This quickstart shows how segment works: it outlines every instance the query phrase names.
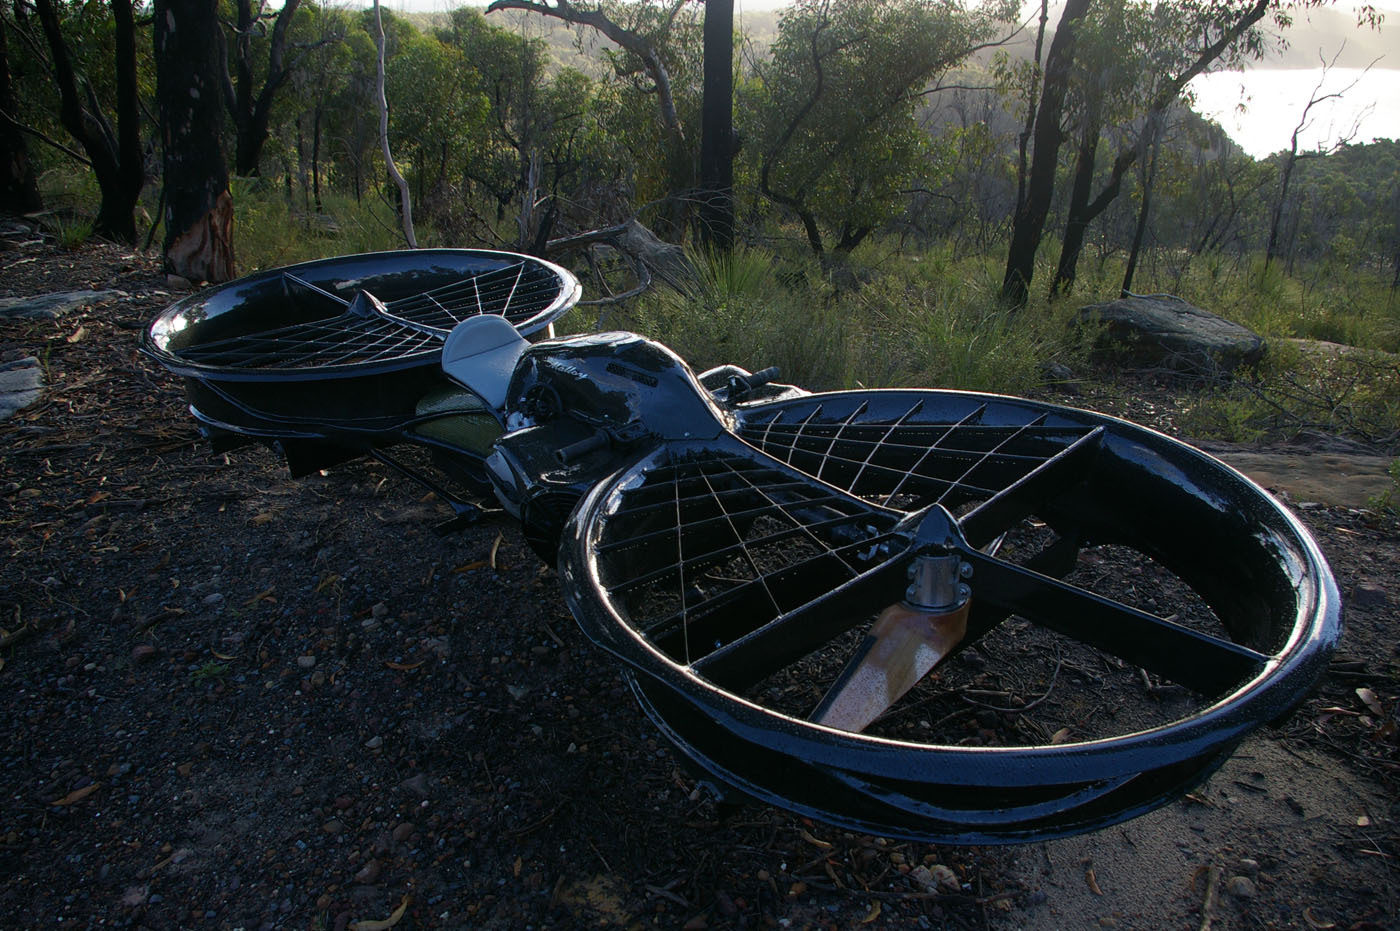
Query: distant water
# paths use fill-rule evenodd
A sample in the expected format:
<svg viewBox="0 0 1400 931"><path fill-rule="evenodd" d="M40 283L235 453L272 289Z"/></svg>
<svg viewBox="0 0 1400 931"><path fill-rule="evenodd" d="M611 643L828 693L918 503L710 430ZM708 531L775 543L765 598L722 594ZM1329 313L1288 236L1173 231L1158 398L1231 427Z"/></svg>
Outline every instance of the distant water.
<svg viewBox="0 0 1400 931"><path fill-rule="evenodd" d="M1199 76L1190 85L1197 97L1196 111L1217 121L1245 151L1259 159L1289 147L1291 134L1299 122L1303 110L1323 76L1321 69L1258 69L1245 72L1221 72ZM1370 142L1374 138L1400 139L1400 70L1337 68L1328 72L1319 96L1340 91L1356 82L1339 100L1328 100L1313 107L1309 117L1309 126L1299 134L1299 150L1328 146L1340 137L1351 136L1354 143Z"/></svg>

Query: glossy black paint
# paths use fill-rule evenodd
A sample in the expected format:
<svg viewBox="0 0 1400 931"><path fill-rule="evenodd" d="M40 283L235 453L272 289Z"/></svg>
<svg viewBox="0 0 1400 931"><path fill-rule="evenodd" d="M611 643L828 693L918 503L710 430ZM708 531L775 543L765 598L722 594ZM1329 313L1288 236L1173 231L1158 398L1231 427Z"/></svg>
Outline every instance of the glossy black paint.
<svg viewBox="0 0 1400 931"><path fill-rule="evenodd" d="M852 829L898 837L964 843L1013 842L1088 830L1134 816L1175 797L1209 774L1250 730L1289 711L1323 671L1340 632L1340 601L1326 562L1303 526L1263 491L1213 458L1147 429L1096 414L1011 398L947 391L866 391L811 395L727 365L696 376L672 350L631 333L609 333L540 342L526 350L513 376L491 459L414 432L418 400L442 387L438 318L399 319L402 302L484 267L488 275L524 257L464 250L422 250L322 260L258 275L190 296L157 317L144 338L143 349L185 379L194 412L216 437L259 437L280 445L295 473L364 453L386 459L385 448L404 441L432 446L520 518L529 544L559 570L567 601L589 637L620 658L642 707L688 759L718 782L761 800ZM902 597L911 560L928 553L955 553L974 570L966 648L1013 613L1204 694L1200 712L1138 732L1062 745L976 748L919 743L824 728L743 698L744 689L826 644ZM1062 581L1085 545L1129 546L1168 569L1208 602L1227 634L1207 635ZM389 318L399 348L373 359L302 353L283 366L276 346L256 365L209 348L281 331L291 313L294 329L342 319L363 334ZM816 555L770 571L756 563L742 536L764 520L793 527L771 531L771 544L788 551L816 544ZM1018 564L998 557L997 539L1032 514L1059 538ZM515 324L524 332L540 329L577 299L577 283L561 270L559 293ZM679 612L644 618L636 591L675 574ZM748 561L759 580L707 594L697 582L704 572Z"/></svg>
<svg viewBox="0 0 1400 931"><path fill-rule="evenodd" d="M953 392L890 392L820 395L742 411L739 432L763 447L761 424L781 407L793 422L811 425L823 409L834 426L786 444L769 445L773 454L817 474L823 456L846 464L827 473L837 486L863 483L860 452L842 450L841 431L851 432L849 413L893 421L897 412L942 408L953 423L979 412L976 430L1018 423L1038 423L1049 441L1062 426L1075 428L1044 453L1053 462L1056 447L1074 464L1075 478L1031 471L1023 477L1034 505L1008 508L1007 521L1031 510L1070 536L1133 546L1151 555L1201 592L1231 632L1231 640L1207 637L978 551L958 533L929 534L925 511L881 522L882 508L868 503L872 530L890 526L903 543L884 549L861 575L771 620L756 602L730 599L723 611L727 632L752 631L690 661L620 616L606 594L609 578L628 576L624 563L598 561L610 547L609 514L623 514L643 475L702 452L692 443L652 451L591 491L571 520L561 551L561 580L571 608L591 637L629 664L643 707L692 761L715 779L760 799L848 828L931 841L999 843L1077 832L1132 817L1175 797L1211 772L1248 731L1290 709L1322 673L1340 632L1340 600L1324 559L1302 524L1249 481L1203 453L1143 428L1098 415L1010 399ZM735 694L751 682L831 638L898 597L909 557L930 545L952 548L974 565L972 637L980 635L1012 612L1147 667L1213 698L1199 714L1141 732L1058 746L982 748L924 745L826 729L763 707ZM710 635L696 635L689 647L707 651ZM1004 481L1012 499L1024 494L1015 481Z"/></svg>

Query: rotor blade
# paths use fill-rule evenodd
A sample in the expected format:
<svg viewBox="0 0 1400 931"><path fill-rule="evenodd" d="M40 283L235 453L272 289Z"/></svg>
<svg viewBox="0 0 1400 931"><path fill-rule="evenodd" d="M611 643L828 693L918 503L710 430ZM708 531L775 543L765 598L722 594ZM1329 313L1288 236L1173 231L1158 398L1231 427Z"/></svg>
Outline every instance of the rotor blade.
<svg viewBox="0 0 1400 931"><path fill-rule="evenodd" d="M858 733L892 706L939 663L950 654L966 632L969 605L965 603L952 612L933 614L900 602L889 606L879 617L855 654L810 716L815 723Z"/></svg>

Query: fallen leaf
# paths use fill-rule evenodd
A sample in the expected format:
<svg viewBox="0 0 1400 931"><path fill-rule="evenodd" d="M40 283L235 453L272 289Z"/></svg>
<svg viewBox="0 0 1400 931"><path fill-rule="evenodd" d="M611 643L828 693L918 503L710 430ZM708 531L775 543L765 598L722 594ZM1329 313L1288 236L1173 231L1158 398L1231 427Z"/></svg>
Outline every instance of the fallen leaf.
<svg viewBox="0 0 1400 931"><path fill-rule="evenodd" d="M1359 827L1368 827L1372 824L1371 820L1368 816L1363 814L1363 815L1357 817L1356 824Z"/></svg>
<svg viewBox="0 0 1400 931"><path fill-rule="evenodd" d="M269 512L262 512L255 515L250 519L249 523L255 526L260 526L270 522L274 519L274 515Z"/></svg>
<svg viewBox="0 0 1400 931"><path fill-rule="evenodd" d="M1092 868L1085 871L1085 878L1089 889L1094 895L1101 896L1104 894L1098 884L1096 878L1095 872Z"/></svg>
<svg viewBox="0 0 1400 931"><path fill-rule="evenodd" d="M60 799L49 803L54 806L68 806L80 801L93 793L100 787L101 783L93 783L75 790L69 793Z"/></svg>
<svg viewBox="0 0 1400 931"><path fill-rule="evenodd" d="M379 920L357 921L349 923L349 931L387 931L395 926L403 917L412 899L411 894L405 894L402 898L401 903L387 919Z"/></svg>
<svg viewBox="0 0 1400 931"><path fill-rule="evenodd" d="M400 671L411 671L423 665L424 661L422 660L412 663L400 663L392 661L386 661L385 666L391 670Z"/></svg>
<svg viewBox="0 0 1400 931"><path fill-rule="evenodd" d="M80 325L73 333L66 337L66 343L73 344L78 342L83 339L87 332L86 327Z"/></svg>
<svg viewBox="0 0 1400 931"><path fill-rule="evenodd" d="M212 655L217 658L224 661L230 661L236 659L236 654L232 655L225 655L211 648Z"/></svg>
<svg viewBox="0 0 1400 931"><path fill-rule="evenodd" d="M880 916L882 909L881 903L877 900L871 903L870 908L866 916L861 920L860 924L867 924L872 922Z"/></svg>
<svg viewBox="0 0 1400 931"><path fill-rule="evenodd" d="M807 842L817 847L825 849L829 849L833 847L831 843L817 838L805 829L799 829L799 836Z"/></svg>
<svg viewBox="0 0 1400 931"><path fill-rule="evenodd" d="M493 543L489 555L489 562L490 566L493 570L497 568L497 554L500 546L503 541L503 534L499 533Z"/></svg>
<svg viewBox="0 0 1400 931"><path fill-rule="evenodd" d="M520 876L523 866L523 859L518 856L515 860L513 866L513 875L516 879Z"/></svg>
<svg viewBox="0 0 1400 931"><path fill-rule="evenodd" d="M452 572L457 573L461 573L476 570L487 566L489 564L484 560L478 560L453 569Z"/></svg>
<svg viewBox="0 0 1400 931"><path fill-rule="evenodd" d="M251 607L263 601L275 604L276 600L272 595L274 589L270 588L249 599L244 605L246 607Z"/></svg>
<svg viewBox="0 0 1400 931"><path fill-rule="evenodd" d="M1373 690L1367 687L1356 688L1355 693L1362 702L1371 712L1379 717L1385 717L1385 712L1378 698Z"/></svg>
<svg viewBox="0 0 1400 931"><path fill-rule="evenodd" d="M1056 731L1052 736L1050 742L1053 745L1062 744L1068 742L1070 734L1070 730L1067 726Z"/></svg>
<svg viewBox="0 0 1400 931"><path fill-rule="evenodd" d="M328 573L314 589L314 593L320 593L326 588L340 581L340 576L334 573Z"/></svg>
<svg viewBox="0 0 1400 931"><path fill-rule="evenodd" d="M85 502L88 505L95 504L111 496L109 492L100 490L93 493Z"/></svg>

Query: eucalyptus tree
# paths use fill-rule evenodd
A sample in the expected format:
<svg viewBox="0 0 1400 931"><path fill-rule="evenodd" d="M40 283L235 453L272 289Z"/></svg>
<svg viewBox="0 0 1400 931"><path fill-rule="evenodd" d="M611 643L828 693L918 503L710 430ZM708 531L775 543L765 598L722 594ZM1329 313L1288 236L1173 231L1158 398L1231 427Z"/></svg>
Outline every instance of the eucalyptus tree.
<svg viewBox="0 0 1400 931"><path fill-rule="evenodd" d="M413 180L416 200L422 201L431 189L440 185L456 168L462 156L478 143L487 118L488 100L480 90L476 64L463 49L443 41L433 33L408 33L401 38L394 56L387 63L387 88L391 100L390 123Z"/></svg>
<svg viewBox="0 0 1400 931"><path fill-rule="evenodd" d="M154 51L157 75L157 94L163 134L164 221L165 225L164 260L166 270L196 283L229 281L236 275L233 242L233 210L221 133L222 115L217 107L208 105L223 77L218 55L221 38L215 12L216 0L154 0Z"/></svg>
<svg viewBox="0 0 1400 931"><path fill-rule="evenodd" d="M981 7L972 12L953 0L799 0L783 11L768 61L755 62L753 78L741 89L741 127L762 195L800 221L809 249L819 257L847 254L900 210L928 152L929 140L915 116L920 101L938 89L941 78L975 51L991 44L1014 7Z"/></svg>
<svg viewBox="0 0 1400 931"><path fill-rule="evenodd" d="M699 121L703 21L700 4L679 0L496 0L488 6L488 12L510 9L534 12L592 31L612 44L599 49L613 81L630 91L629 99L615 98L621 107L611 115L615 120L628 113L628 142L637 171L634 179L637 195L642 200L657 200L666 205L655 224L668 240L683 237L697 178L695 126ZM637 119L643 110L650 112L650 119Z"/></svg>
<svg viewBox="0 0 1400 931"><path fill-rule="evenodd" d="M82 13L59 0L33 0L49 56L48 67L59 96L59 114L62 125L77 142L98 183L101 200L93 231L123 242L134 243L137 237L134 209L146 181L138 80L138 39L132 0L111 0L107 8L95 3ZM89 62L105 73L93 77L109 79L114 90L114 124L94 87L95 81L71 49L65 26L79 15L88 20L77 25L91 30L95 21L110 25L112 50L110 62Z"/></svg>
<svg viewBox="0 0 1400 931"><path fill-rule="evenodd" d="M19 117L19 109L12 79L5 19L0 15L0 130L0 196L0 211L21 214L41 209L42 202L33 165Z"/></svg>
<svg viewBox="0 0 1400 931"><path fill-rule="evenodd" d="M1120 194L1125 174L1147 150L1165 112L1179 100L1191 79L1211 68L1259 57L1278 39L1260 26L1268 16L1274 26L1289 24L1293 11L1322 4L1324 0L1284 2L1277 0L1186 0L1159 4L1152 10L1158 31L1152 40L1149 74L1152 79L1136 111L1150 131L1119 147L1100 193L1091 197L1086 208L1090 218ZM1034 147L1025 200L1014 217L1001 293L1004 301L1013 308L1025 305L1034 272L1034 264L1054 192L1059 151L1066 135L1062 125L1066 98L1073 74L1083 66L1078 57L1080 36L1096 0L1068 0L1046 58L1044 83L1035 121ZM1364 7L1360 15L1374 23L1378 14ZM1072 260L1067 267L1072 276Z"/></svg>
<svg viewBox="0 0 1400 931"><path fill-rule="evenodd" d="M302 5L302 0L286 0L276 12L271 11L266 0L235 0L234 18L227 23L228 38L221 51L227 60L221 88L225 105L234 124L235 138L234 172L241 176L258 176L263 148L269 138L274 104L294 74L305 65L307 56L321 46L339 41L343 34L314 29L311 23L324 17L326 12L312 4Z"/></svg>

